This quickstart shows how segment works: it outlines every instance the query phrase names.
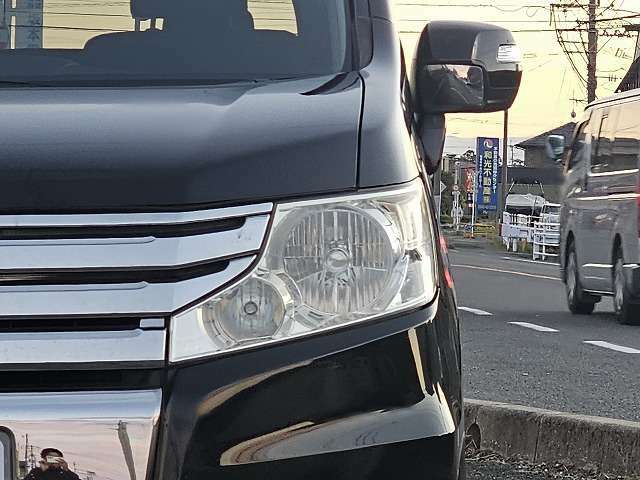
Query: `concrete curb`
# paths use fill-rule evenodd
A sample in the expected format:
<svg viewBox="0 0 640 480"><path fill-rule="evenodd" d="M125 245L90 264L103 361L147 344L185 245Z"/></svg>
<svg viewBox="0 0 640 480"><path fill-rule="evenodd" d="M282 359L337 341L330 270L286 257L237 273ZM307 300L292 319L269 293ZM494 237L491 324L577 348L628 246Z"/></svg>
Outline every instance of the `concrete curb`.
<svg viewBox="0 0 640 480"><path fill-rule="evenodd" d="M448 248L452 250L463 249L495 249L495 247L490 240L484 239L471 239L460 237L446 237Z"/></svg>
<svg viewBox="0 0 640 480"><path fill-rule="evenodd" d="M595 468L602 473L610 475L640 475L640 423L599 417L563 413L529 407L469 399L465 399L465 419L467 431L470 436L480 436L479 448L493 451L507 457L517 456L533 463L544 463L557 462L578 467Z"/></svg>

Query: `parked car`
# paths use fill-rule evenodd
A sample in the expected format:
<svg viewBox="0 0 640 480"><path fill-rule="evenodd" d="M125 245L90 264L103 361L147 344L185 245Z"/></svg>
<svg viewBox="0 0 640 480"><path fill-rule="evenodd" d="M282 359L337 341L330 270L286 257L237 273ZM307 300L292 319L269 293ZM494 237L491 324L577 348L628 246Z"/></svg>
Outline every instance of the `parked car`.
<svg viewBox="0 0 640 480"><path fill-rule="evenodd" d="M8 49L0 51L1 154L0 173L0 372L0 443L7 479L21 478L34 468L73 470L84 479L317 479L462 478L463 420L459 326L453 285L433 208L430 183L442 155L446 113L500 111L512 105L520 82L519 56L511 32L488 24L433 21L422 33L410 79L387 0L133 1L129 4L84 0L82 12L45 36L41 47L20 48L22 29Z"/></svg>
<svg viewBox="0 0 640 480"><path fill-rule="evenodd" d="M521 194L509 193L506 198L506 203L505 212L515 215L525 215L532 218L536 218L540 216L542 209L546 202L545 198L542 196L531 194Z"/></svg>
<svg viewBox="0 0 640 480"><path fill-rule="evenodd" d="M640 92L636 90L616 95L589 105L571 140L566 159L566 176L561 214L561 262L563 277L566 283L569 308L575 314L590 314L602 296L612 296L618 321L625 324L640 324L640 267L638 205L640 179L638 172L638 155L640 151L640 126L636 120L640 110Z"/></svg>

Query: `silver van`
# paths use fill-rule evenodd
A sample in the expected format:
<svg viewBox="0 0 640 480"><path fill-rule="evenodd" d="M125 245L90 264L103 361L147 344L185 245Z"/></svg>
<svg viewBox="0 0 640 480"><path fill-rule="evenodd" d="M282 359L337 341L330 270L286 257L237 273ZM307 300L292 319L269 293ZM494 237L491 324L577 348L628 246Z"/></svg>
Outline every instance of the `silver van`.
<svg viewBox="0 0 640 480"><path fill-rule="evenodd" d="M591 314L602 296L613 296L617 319L624 324L640 324L640 303L639 198L639 179L638 156L640 152L640 91L636 90L595 102L587 107L584 118L577 126L566 153L565 162L565 181L561 213L561 259L562 277L565 282L569 307L574 314ZM548 144L551 156L559 157L563 149L558 137L549 139Z"/></svg>

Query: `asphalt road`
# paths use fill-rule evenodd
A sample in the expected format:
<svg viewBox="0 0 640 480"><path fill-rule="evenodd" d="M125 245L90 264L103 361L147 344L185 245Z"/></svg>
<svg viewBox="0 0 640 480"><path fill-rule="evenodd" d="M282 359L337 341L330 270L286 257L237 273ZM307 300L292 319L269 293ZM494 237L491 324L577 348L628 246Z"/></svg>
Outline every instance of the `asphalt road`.
<svg viewBox="0 0 640 480"><path fill-rule="evenodd" d="M467 480L611 480L616 477L609 477L592 472L566 467L558 464L550 465L531 465L524 462L510 461L506 461L502 459L490 456L486 458L475 458L467 459Z"/></svg>
<svg viewBox="0 0 640 480"><path fill-rule="evenodd" d="M525 405L554 410L640 421L640 327L618 325L615 319L611 299L604 299L592 316L573 316L567 310L564 286L559 279L559 268L554 265L534 263L493 250L465 248L449 252L461 314L466 397ZM607 342L591 344L584 342Z"/></svg>

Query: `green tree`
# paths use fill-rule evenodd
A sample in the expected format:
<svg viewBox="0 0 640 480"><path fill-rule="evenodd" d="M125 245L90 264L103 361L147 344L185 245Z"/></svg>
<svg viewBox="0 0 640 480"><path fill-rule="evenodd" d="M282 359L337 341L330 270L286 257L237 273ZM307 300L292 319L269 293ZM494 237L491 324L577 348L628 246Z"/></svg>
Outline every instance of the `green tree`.
<svg viewBox="0 0 640 480"><path fill-rule="evenodd" d="M442 172L441 180L446 186L446 190L442 193L441 202L441 215L450 215L453 205L453 196L452 196L454 180L454 172Z"/></svg>

